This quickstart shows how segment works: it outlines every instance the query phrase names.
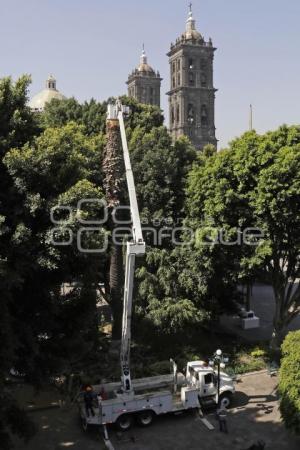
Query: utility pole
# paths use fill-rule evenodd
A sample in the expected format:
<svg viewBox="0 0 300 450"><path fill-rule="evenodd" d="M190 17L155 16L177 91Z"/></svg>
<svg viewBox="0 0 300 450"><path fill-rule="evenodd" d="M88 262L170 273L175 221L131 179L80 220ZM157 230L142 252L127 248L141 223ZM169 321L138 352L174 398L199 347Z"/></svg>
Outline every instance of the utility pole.
<svg viewBox="0 0 300 450"><path fill-rule="evenodd" d="M251 103L250 105L250 109L249 124L249 130L252 131L253 129L253 107Z"/></svg>

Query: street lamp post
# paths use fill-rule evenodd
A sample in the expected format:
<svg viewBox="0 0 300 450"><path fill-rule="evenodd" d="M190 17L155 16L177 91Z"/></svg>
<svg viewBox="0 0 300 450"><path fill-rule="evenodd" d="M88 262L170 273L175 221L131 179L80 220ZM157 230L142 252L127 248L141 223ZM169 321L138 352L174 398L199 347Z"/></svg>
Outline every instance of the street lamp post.
<svg viewBox="0 0 300 450"><path fill-rule="evenodd" d="M224 356L221 349L217 349L209 363L212 366L216 365L217 367L217 392L216 401L217 405L219 405L220 395L220 369L224 369L225 367L225 363L229 362L228 361L228 358L224 357Z"/></svg>

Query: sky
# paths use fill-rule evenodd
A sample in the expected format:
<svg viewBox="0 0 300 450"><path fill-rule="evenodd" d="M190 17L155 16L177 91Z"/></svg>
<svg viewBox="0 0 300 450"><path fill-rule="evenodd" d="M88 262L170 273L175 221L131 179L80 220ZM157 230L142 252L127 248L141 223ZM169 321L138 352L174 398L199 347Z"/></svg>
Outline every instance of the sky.
<svg viewBox="0 0 300 450"><path fill-rule="evenodd" d="M127 76L138 64L143 42L151 66L160 73L163 78L161 93L162 107L168 117L168 100L165 94L169 88L169 67L167 54L171 43L184 31L188 10L188 0L6 0L0 0L0 77L10 75L15 79L25 72L32 75L31 96L44 87L45 80L51 72L57 79L57 88L67 96L75 96L80 102L94 97L99 101L125 93ZM273 129L284 123L291 124L300 123L300 25L300 0L193 0L193 12L197 28L206 39L212 37L214 45L218 48L215 54L214 74L215 86L218 90L216 97L216 132L220 147L226 146L228 142L249 128L249 105L253 104L253 126L260 133Z"/></svg>

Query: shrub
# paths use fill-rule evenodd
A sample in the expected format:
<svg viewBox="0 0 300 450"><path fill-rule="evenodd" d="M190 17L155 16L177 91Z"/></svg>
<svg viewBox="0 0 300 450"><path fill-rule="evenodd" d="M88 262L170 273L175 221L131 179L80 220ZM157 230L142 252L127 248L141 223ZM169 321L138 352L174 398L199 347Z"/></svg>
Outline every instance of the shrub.
<svg viewBox="0 0 300 450"><path fill-rule="evenodd" d="M262 358L266 356L266 351L262 349L258 348L255 348L250 354L252 357L257 358Z"/></svg>
<svg viewBox="0 0 300 450"><path fill-rule="evenodd" d="M250 372L258 371L266 368L266 362L264 358L265 352L257 348L252 351L246 350L242 350L233 356L233 360L229 362L230 370L233 370L235 374L242 374Z"/></svg>
<svg viewBox="0 0 300 450"><path fill-rule="evenodd" d="M291 332L286 336L281 348L282 352L282 356L280 372L279 391L281 397L280 404L280 410L284 421L287 428L300 435L300 329L299 331Z"/></svg>

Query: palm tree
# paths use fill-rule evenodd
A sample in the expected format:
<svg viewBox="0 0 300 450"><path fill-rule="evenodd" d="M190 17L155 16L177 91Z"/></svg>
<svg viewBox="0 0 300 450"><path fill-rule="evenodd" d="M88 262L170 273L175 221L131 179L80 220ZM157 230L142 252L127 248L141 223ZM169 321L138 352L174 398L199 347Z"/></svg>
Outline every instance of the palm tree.
<svg viewBox="0 0 300 450"><path fill-rule="evenodd" d="M107 138L107 142L104 154L102 165L104 176L104 186L109 214L109 227L111 234L116 226L113 220L112 213L113 209L123 203L125 188L124 184L125 176L121 139L119 127L119 123L117 119L108 119L106 123ZM124 277L123 263L122 246L111 241L110 253L108 265L107 282L105 286L109 303L112 310L113 320L112 339L120 339L121 335L122 311L122 304Z"/></svg>

